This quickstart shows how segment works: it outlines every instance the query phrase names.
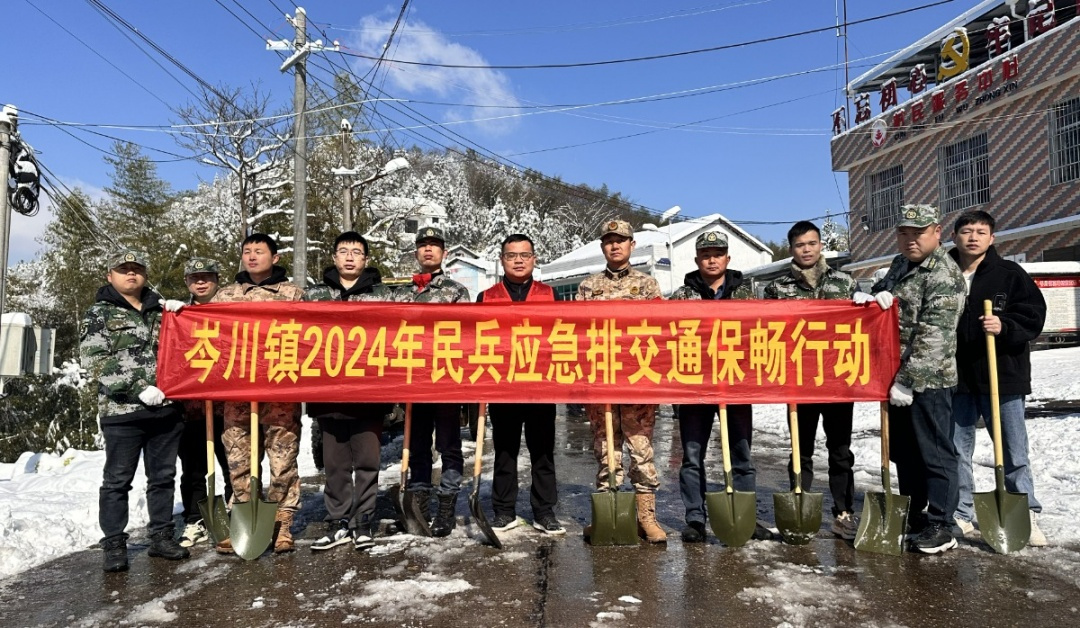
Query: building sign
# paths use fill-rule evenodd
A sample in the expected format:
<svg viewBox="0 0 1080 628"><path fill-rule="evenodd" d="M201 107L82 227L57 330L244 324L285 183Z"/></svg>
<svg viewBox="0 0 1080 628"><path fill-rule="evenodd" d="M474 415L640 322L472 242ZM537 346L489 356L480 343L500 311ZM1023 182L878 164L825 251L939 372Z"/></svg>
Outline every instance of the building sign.
<svg viewBox="0 0 1080 628"><path fill-rule="evenodd" d="M1080 329L1080 281L1080 276L1058 275L1032 277L1036 284L1040 289L1045 300L1047 308L1043 334L1048 334L1066 332L1074 332Z"/></svg>
<svg viewBox="0 0 1080 628"><path fill-rule="evenodd" d="M871 126L871 140L874 147L879 148L884 145L887 139L887 126L884 120L878 119Z"/></svg>

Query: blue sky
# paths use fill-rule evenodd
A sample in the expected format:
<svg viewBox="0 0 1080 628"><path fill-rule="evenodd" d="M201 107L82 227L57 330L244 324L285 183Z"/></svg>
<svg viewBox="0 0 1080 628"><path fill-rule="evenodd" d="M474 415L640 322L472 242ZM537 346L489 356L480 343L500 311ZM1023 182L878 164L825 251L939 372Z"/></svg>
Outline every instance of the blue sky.
<svg viewBox="0 0 1080 628"><path fill-rule="evenodd" d="M726 50L649 61L556 69L449 69L390 64L380 68L375 82L391 97L414 100L406 105L492 153L566 181L608 187L658 212L679 204L685 217L720 212L764 239L782 239L790 222L847 210L847 177L830 172L830 112L843 102L843 42L833 30ZM411 2L390 58L467 65L534 65L583 63L655 55L729 45L834 25L841 0L737 0L522 2L418 0ZM43 164L64 179L93 193L109 183L101 152L82 142L107 149L111 141L77 128L31 124L32 113L63 121L125 126L170 124L178 119L170 109L192 101L197 82L154 52L148 56L88 2L72 0L15 0L5 3L5 48L11 62L0 76L0 100L26 110L20 130ZM279 72L280 58L265 48L264 38L293 38L283 12L294 13L294 4L277 0L213 0L159 1L108 0L105 4L208 83L238 86L258 81L282 108L291 104L293 78ZM337 39L348 53L378 54L401 4L319 1L301 3L308 13L310 38ZM850 28L851 78L974 5L977 0L960 0ZM13 217L11 262L32 258L38 247L32 240L49 218L44 211L35 218ZM929 4L935 0L848 0L849 22ZM214 176L214 171L188 160L160 163L160 173L180 190ZM312 60L311 75L325 81L346 65L363 77L371 61L333 54ZM101 132L174 153L180 152L169 133L98 127ZM429 146L419 134L445 145L457 144L428 129L383 132L379 137L403 145ZM376 107L375 127L392 128L407 121L403 103L383 103ZM561 108L523 108L537 105L575 105ZM147 151L152 158L171 159L168 155Z"/></svg>

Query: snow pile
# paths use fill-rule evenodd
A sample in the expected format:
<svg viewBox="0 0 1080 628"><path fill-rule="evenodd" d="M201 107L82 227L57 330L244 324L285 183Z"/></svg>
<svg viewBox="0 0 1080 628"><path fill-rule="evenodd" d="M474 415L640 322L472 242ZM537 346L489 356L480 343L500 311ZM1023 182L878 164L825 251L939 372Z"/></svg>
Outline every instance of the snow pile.
<svg viewBox="0 0 1080 628"><path fill-rule="evenodd" d="M782 611L782 615L770 617L773 622L786 622L790 625L802 626L822 624L841 623L845 617L854 619L862 614L863 608L861 595L857 589L843 584L833 577L838 569L781 563L777 565L764 565L764 578L768 584L760 587L748 587L736 594L737 598L748 603L766 604Z"/></svg>
<svg viewBox="0 0 1080 628"><path fill-rule="evenodd" d="M364 617L398 621L405 619L415 620L431 617L443 610L440 601L445 596L463 592L473 588L470 583L460 578L448 578L444 575L424 572L411 579L405 580L380 579L365 583L361 595L350 600L349 604L363 612Z"/></svg>

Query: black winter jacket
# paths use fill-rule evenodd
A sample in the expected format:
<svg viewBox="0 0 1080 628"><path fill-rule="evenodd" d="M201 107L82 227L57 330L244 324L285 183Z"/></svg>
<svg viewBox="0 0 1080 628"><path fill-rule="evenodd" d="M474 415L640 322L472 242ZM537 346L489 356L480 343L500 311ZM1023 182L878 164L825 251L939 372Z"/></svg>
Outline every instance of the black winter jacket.
<svg viewBox="0 0 1080 628"><path fill-rule="evenodd" d="M1001 395L1025 395L1031 393L1030 342L1042 333L1046 312L1046 304L1040 290L1028 274L1015 262L1002 259L992 245L972 277L970 292L958 325L957 360L959 379L957 392L977 394L990 394L986 336L979 319L984 313L984 300L991 300L994 314L1002 320L1002 331L995 337L999 390ZM959 250L954 249L949 252L955 260L959 260Z"/></svg>

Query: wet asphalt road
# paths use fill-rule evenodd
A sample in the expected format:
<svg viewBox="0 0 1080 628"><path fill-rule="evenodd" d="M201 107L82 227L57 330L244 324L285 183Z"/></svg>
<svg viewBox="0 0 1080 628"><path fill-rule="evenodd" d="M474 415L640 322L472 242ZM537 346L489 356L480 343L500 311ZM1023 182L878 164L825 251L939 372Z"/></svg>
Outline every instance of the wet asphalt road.
<svg viewBox="0 0 1080 628"><path fill-rule="evenodd" d="M828 494L822 531L808 546L789 546L776 541L752 541L742 548L727 548L710 537L708 544L683 545L678 537L683 515L676 486L680 447L667 406L657 426L656 458L662 481L658 516L671 535L667 546L592 548L581 539L581 528L589 520L593 470L590 433L584 419L560 420L557 444L561 518L568 528L567 537L547 537L525 526L503 534L503 551L479 544L480 533L469 520L466 493L458 503L460 528L446 541L387 535L368 553L345 547L313 554L308 545L322 534L322 498L317 477L304 482L304 507L293 528L301 549L293 553L246 562L197 546L191 560L175 563L145 557L145 547L133 549L131 571L123 574L102 574L98 549L75 553L0 583L0 626L339 626L815 626L1080 626L1080 554L1075 547L1052 547L999 556L980 543L961 541L960 549L935 557L912 554L894 557L863 553L828 533ZM786 443L756 436L759 517L772 521L772 491L786 490ZM521 491L518 514L529 517L528 491ZM390 502L380 495L380 514L391 518ZM709 460L718 464L719 447L712 447ZM485 504L489 481L482 488Z"/></svg>

